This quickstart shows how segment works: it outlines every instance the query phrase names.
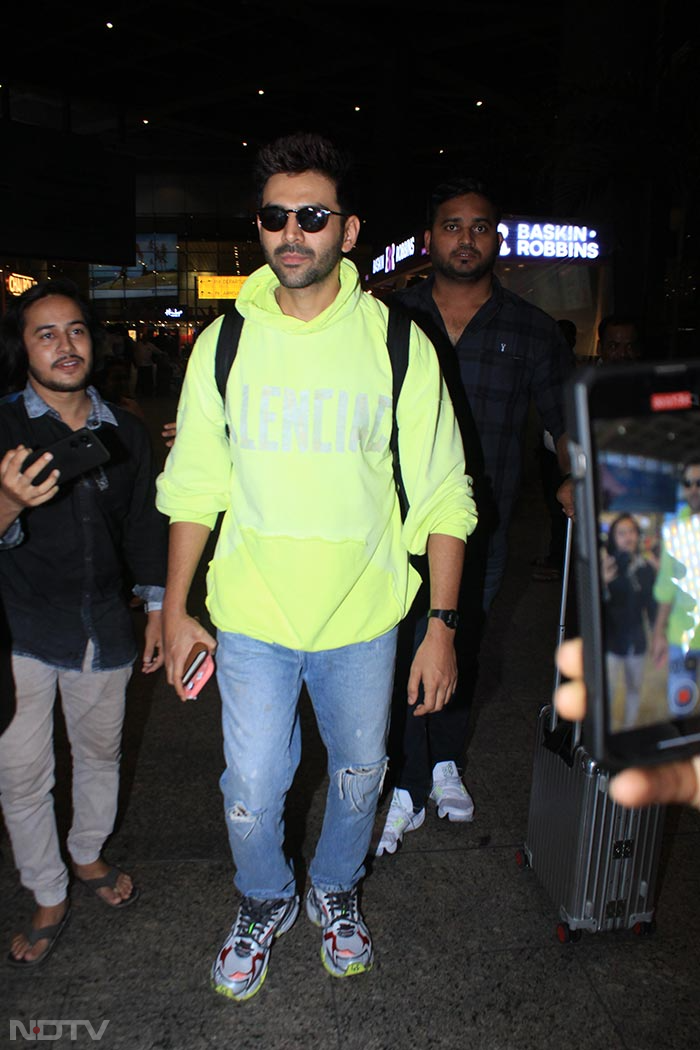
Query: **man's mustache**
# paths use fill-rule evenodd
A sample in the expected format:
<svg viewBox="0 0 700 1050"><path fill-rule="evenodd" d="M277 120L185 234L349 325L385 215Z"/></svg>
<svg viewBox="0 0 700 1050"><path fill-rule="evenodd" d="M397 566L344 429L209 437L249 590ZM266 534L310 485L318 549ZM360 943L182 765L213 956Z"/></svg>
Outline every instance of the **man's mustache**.
<svg viewBox="0 0 700 1050"><path fill-rule="evenodd" d="M78 355L64 355L58 359L52 364L51 368L56 368L67 362L74 362L83 363L84 359Z"/></svg>
<svg viewBox="0 0 700 1050"><path fill-rule="evenodd" d="M301 245L281 244L274 251L274 256L282 255L297 254L303 256L313 257L314 253L313 250L305 246Z"/></svg>

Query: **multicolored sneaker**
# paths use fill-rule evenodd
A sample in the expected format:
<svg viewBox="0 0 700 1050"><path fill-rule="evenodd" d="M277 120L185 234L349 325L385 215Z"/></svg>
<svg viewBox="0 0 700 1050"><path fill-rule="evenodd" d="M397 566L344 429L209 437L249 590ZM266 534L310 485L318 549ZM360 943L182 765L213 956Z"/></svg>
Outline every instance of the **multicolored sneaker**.
<svg viewBox="0 0 700 1050"><path fill-rule="evenodd" d="M437 811L440 818L447 816L450 821L459 822L468 822L474 819L474 803L461 778L453 761L445 761L435 765L433 771L433 785L430 798L437 803Z"/></svg>
<svg viewBox="0 0 700 1050"><path fill-rule="evenodd" d="M266 977L272 945L275 939L290 929L297 917L300 904L298 895L288 899L258 900L248 897L243 898L234 924L212 967L211 984L216 992L237 1001L244 1001L255 995L261 987Z"/></svg>
<svg viewBox="0 0 700 1050"><path fill-rule="evenodd" d="M371 936L359 910L357 887L345 892L326 892L310 887L306 900L306 908L309 919L323 930L321 957L324 967L332 976L340 978L358 974L370 970L373 963L373 950Z"/></svg>
<svg viewBox="0 0 700 1050"><path fill-rule="evenodd" d="M395 787L380 840L375 851L375 856L380 856L385 853L394 854L402 841L404 834L418 829L424 823L426 812L424 807L415 813L411 794L406 790Z"/></svg>

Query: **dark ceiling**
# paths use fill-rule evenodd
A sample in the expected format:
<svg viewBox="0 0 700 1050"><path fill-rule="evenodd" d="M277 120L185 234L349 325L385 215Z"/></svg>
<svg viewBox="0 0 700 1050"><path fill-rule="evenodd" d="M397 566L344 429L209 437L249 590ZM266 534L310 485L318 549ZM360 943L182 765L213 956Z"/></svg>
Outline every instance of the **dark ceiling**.
<svg viewBox="0 0 700 1050"><path fill-rule="evenodd" d="M369 178L391 178L396 190L384 185L382 194L409 193L451 165L483 170L503 158L503 143L494 150L495 141L515 134L525 105L527 120L550 99L560 63L561 4L446 1L323 3L312 0L284 4L263 0L233 0L226 4L172 0L127 0L114 4L13 6L12 46L6 49L1 72L11 119L62 122L68 118L73 132L98 134L106 144L135 156L142 167L229 165L246 169L258 144L299 128L321 131L348 145Z"/></svg>
<svg viewBox="0 0 700 1050"><path fill-rule="evenodd" d="M392 119L405 110L417 155L464 146L464 138L479 126L540 96L558 70L561 14L567 2L521 3L457 0L333 3L304 0L286 4L262 0L235 0L219 4L181 0L127 0L114 4L14 6L12 42L3 59L2 76L5 83L39 87L82 104L81 121L100 129L109 115L123 115L130 140L145 117L150 130L140 133L144 146L159 137L209 153L216 148L235 155L244 140L253 145L299 126L324 126L364 149L392 136Z"/></svg>
<svg viewBox="0 0 700 1050"><path fill-rule="evenodd" d="M278 135L303 128L325 132L351 149L358 162L366 192L365 213L377 224L388 211L421 208L427 186L454 169L486 177L513 213L533 213L560 193L560 209L573 212L629 136L634 136L635 162L644 139L647 108L653 106L654 80L648 56L660 46L671 52L684 37L680 3L654 0L642 17L639 4L593 0L546 0L532 3L460 0L322 2L303 0L284 4L266 0L232 0L225 4L187 0L124 0L116 3L12 5L12 32L5 32L1 66L4 117L98 136L107 147L130 156L141 170L224 170L246 178L256 147ZM613 108L618 115L612 131L606 116Z"/></svg>

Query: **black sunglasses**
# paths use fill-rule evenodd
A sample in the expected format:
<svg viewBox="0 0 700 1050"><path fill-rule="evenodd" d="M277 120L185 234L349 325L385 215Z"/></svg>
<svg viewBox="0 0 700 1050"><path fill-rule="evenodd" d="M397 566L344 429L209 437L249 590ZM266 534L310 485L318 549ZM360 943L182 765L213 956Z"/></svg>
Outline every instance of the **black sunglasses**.
<svg viewBox="0 0 700 1050"><path fill-rule="evenodd" d="M262 228L269 232L279 232L287 225L287 215L292 214L296 215L298 225L303 232L308 233L319 232L325 228L331 215L347 216L347 213L339 212L318 206L305 206L295 209L286 209L280 206L270 205L260 208L257 212Z"/></svg>
<svg viewBox="0 0 700 1050"><path fill-rule="evenodd" d="M695 480L689 479L691 480L683 479L682 482L683 487L690 488L694 487L700 489L700 479Z"/></svg>

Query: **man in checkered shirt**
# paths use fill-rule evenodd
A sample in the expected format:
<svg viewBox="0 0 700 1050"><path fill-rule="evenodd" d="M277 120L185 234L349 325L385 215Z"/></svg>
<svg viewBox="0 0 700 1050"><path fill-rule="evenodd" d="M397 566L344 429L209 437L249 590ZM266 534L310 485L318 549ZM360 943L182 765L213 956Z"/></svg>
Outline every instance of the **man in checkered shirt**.
<svg viewBox="0 0 700 1050"><path fill-rule="evenodd" d="M460 597L456 644L460 678L454 698L440 713L415 718L405 702L402 666L425 631L427 604L419 593L404 629L406 651L397 671L396 708L392 729L394 793L377 854L394 853L406 832L418 829L424 821L428 797L436 803L439 816L455 821L472 820L474 804L461 778L471 700L476 679L478 650L485 615L500 587L507 558L507 533L520 488L524 445L530 404L533 400L543 428L553 436L563 483L557 494L565 513L573 515L573 485L568 478L569 466L563 407L564 386L573 366L570 350L555 319L504 287L494 273L503 237L498 231L500 211L482 184L472 178L460 178L438 185L430 195L425 244L431 258L433 274L413 286L395 294L435 345L459 420L479 513L479 524L468 545Z"/></svg>

